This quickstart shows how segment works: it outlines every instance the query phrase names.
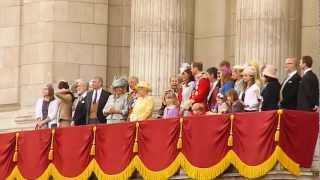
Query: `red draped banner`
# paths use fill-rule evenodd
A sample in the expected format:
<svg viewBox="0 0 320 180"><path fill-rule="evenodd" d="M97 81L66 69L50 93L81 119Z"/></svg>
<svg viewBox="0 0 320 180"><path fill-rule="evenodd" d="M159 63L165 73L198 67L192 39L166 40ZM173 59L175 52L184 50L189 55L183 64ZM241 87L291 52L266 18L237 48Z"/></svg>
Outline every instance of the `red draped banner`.
<svg viewBox="0 0 320 180"><path fill-rule="evenodd" d="M166 179L176 173L182 167L188 176L197 179L211 179L220 175L231 165L235 167L242 176L249 178L261 177L270 171L278 162L290 172L298 176L300 172L300 167L307 168L311 166L319 130L319 117L318 113L279 110L266 112L228 114L215 116L197 116L185 118L148 121L108 125L89 126L21 132L5 134L0 134L0 179L47 179L51 176L58 179L86 179L94 172L99 179L128 179L136 170L146 179Z"/></svg>

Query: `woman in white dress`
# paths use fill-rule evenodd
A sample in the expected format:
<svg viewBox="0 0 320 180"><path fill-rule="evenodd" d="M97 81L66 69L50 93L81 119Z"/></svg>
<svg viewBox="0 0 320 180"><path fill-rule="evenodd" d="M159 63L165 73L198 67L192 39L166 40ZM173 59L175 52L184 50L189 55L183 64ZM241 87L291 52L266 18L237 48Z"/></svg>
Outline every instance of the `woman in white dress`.
<svg viewBox="0 0 320 180"><path fill-rule="evenodd" d="M35 110L36 129L50 128L54 128L57 127L57 119L59 106L59 102L55 99L54 94L54 89L52 85L48 83L42 90L42 96L44 97L39 98L36 103Z"/></svg>
<svg viewBox="0 0 320 180"><path fill-rule="evenodd" d="M190 65L186 63L184 63L180 69L181 75L183 81L182 86L181 98L180 109L180 115L182 116L186 116L190 115L190 110L189 101L192 93L195 88L195 80L193 75L192 74Z"/></svg>
<svg viewBox="0 0 320 180"><path fill-rule="evenodd" d="M254 67L250 66L249 66L244 69L243 74L244 85L244 89L240 96L242 101L244 105L244 109L246 112L250 112L259 111L259 109L261 101L260 88L256 81L257 73L256 69Z"/></svg>

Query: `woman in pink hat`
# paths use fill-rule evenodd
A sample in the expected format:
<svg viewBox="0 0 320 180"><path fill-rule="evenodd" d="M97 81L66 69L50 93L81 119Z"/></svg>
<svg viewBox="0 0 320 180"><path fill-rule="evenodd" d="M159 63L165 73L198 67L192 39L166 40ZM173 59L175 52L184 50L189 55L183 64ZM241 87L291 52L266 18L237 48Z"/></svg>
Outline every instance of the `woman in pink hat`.
<svg viewBox="0 0 320 180"><path fill-rule="evenodd" d="M279 91L280 93L281 86L277 77L277 69L272 65L266 65L264 70L262 74L264 78L265 84L261 94L262 98L262 105L261 109L262 111L273 110L278 109L279 95Z"/></svg>

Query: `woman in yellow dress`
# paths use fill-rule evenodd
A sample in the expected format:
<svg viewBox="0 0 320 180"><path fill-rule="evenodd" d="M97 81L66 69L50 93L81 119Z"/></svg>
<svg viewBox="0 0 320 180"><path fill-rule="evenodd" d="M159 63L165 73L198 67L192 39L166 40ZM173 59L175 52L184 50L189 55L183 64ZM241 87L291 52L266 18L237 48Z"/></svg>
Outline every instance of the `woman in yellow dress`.
<svg viewBox="0 0 320 180"><path fill-rule="evenodd" d="M138 83L136 87L137 93L138 98L133 108L132 112L130 116L130 121L139 121L146 120L152 117L152 114L154 109L155 103L153 97L148 94L151 92L151 87L149 83L142 81Z"/></svg>

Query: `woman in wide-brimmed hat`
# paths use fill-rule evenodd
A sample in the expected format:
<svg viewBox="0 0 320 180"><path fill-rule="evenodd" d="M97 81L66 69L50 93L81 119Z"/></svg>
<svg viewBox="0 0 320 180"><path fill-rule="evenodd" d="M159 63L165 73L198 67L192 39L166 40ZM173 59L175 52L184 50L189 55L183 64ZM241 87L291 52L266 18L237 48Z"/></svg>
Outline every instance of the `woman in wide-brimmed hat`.
<svg viewBox="0 0 320 180"><path fill-rule="evenodd" d="M128 94L126 93L126 89L128 86L128 81L125 79L121 78L121 79L114 80L112 84L113 94L109 97L107 102L103 110L104 115L106 115L106 120L107 124L111 124L125 122L127 118L128 114Z"/></svg>
<svg viewBox="0 0 320 180"><path fill-rule="evenodd" d="M264 76L265 85L263 89L261 94L262 98L262 105L261 109L264 111L269 110L273 110L278 109L279 95L281 87L281 86L278 79L276 74L277 72L277 70L275 66L271 65L266 65L263 72L262 71L263 78Z"/></svg>
<svg viewBox="0 0 320 180"><path fill-rule="evenodd" d="M243 73L244 87L244 89L240 96L242 101L244 105L244 110L248 112L257 111L259 110L261 100L260 89L259 85L256 83L257 71L253 66L248 66L244 69Z"/></svg>
<svg viewBox="0 0 320 180"><path fill-rule="evenodd" d="M149 96L149 94L151 91L151 87L149 83L144 81L142 81L138 83L136 87L137 93L138 98L134 106L131 114L130 115L130 121L138 121L145 120L152 117L152 114L154 109L155 103L153 97Z"/></svg>

